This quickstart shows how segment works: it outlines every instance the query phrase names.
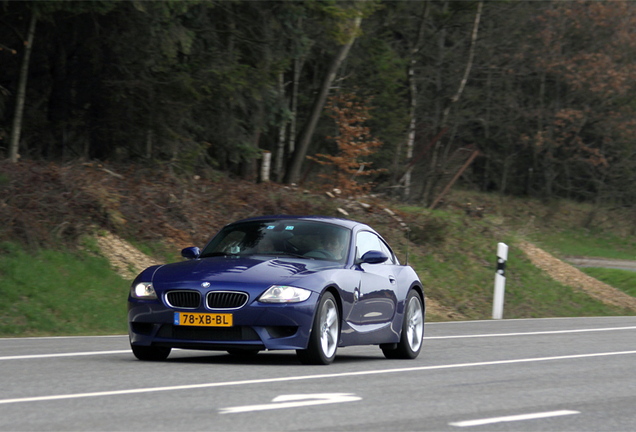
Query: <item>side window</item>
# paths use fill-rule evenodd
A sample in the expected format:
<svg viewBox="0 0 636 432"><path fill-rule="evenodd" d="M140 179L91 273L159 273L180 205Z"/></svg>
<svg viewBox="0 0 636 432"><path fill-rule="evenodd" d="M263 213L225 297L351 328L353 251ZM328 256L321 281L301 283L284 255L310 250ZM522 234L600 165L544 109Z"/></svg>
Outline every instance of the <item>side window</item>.
<svg viewBox="0 0 636 432"><path fill-rule="evenodd" d="M366 231L362 231L357 234L356 243L356 259L360 258L367 252L372 250L381 251L380 241L378 237L374 234Z"/></svg>
<svg viewBox="0 0 636 432"><path fill-rule="evenodd" d="M389 258L385 263L386 264L396 264L396 261L395 256L387 244L382 241L380 241L381 251L385 253Z"/></svg>
<svg viewBox="0 0 636 432"><path fill-rule="evenodd" d="M386 254L389 258L384 264L392 265L396 263L395 256L388 246L376 235L373 233L364 231L359 233L358 234L356 240L356 259L360 258L367 252L372 250L381 251Z"/></svg>

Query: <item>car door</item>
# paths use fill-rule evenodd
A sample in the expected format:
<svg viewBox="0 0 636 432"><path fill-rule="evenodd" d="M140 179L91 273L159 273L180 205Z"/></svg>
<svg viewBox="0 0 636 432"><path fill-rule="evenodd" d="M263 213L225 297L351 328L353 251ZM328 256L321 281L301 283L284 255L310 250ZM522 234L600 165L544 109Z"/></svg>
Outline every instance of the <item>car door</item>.
<svg viewBox="0 0 636 432"><path fill-rule="evenodd" d="M389 259L385 263L375 264L362 263L357 266L360 273L360 286L354 291L354 302L350 319L352 323L363 326L368 325L377 328L377 324L390 323L393 317L397 306L396 285L396 278L394 274L395 260L391 251L376 234L368 231L360 231L356 237L356 262L368 251L381 251L388 255Z"/></svg>

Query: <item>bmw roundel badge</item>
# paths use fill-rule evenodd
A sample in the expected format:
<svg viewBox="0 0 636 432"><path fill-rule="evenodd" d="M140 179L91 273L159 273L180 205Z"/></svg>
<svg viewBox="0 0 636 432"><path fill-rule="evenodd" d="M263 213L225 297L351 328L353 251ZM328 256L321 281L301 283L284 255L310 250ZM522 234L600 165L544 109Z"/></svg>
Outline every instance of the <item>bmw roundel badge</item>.
<svg viewBox="0 0 636 432"><path fill-rule="evenodd" d="M208 282L204 282L200 285L204 288L206 288L210 287L210 283Z"/></svg>

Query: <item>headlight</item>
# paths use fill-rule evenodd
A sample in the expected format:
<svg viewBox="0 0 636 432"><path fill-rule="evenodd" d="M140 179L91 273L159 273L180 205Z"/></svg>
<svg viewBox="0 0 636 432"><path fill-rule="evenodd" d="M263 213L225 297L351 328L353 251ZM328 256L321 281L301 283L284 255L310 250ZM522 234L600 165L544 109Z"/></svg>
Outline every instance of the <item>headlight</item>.
<svg viewBox="0 0 636 432"><path fill-rule="evenodd" d="M148 282L141 282L131 287L131 296L135 298L144 299L157 299L156 293L152 285L152 283Z"/></svg>
<svg viewBox="0 0 636 432"><path fill-rule="evenodd" d="M270 287L267 291L260 296L259 301L266 303L292 303L305 301L310 297L311 291L296 287L275 285Z"/></svg>

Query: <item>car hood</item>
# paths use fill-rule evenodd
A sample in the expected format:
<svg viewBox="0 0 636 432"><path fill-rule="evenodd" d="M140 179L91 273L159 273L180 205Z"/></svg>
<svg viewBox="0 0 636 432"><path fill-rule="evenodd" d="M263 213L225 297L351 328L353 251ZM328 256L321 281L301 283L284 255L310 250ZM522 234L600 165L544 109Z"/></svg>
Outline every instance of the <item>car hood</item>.
<svg viewBox="0 0 636 432"><path fill-rule="evenodd" d="M153 275L153 284L158 287L165 284L173 286L205 282L216 283L248 284L252 285L285 283L289 283L296 279L310 275L323 270L342 268L341 264L330 261L313 260L259 256L243 257L227 256L198 259L165 265L158 268Z"/></svg>

